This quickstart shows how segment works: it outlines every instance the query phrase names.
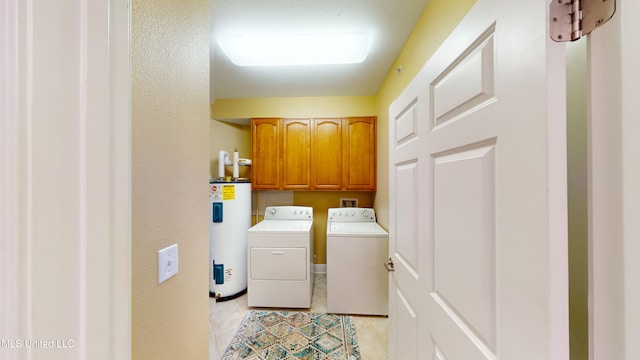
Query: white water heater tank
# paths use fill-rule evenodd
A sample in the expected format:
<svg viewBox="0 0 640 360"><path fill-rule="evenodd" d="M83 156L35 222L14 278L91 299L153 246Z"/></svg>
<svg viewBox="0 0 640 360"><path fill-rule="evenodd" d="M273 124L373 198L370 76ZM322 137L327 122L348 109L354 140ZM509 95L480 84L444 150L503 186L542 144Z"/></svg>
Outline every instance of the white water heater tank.
<svg viewBox="0 0 640 360"><path fill-rule="evenodd" d="M247 288L247 231L251 226L251 184L249 180L226 181L222 179L216 179L210 182L210 245L209 268L209 286L210 296L215 297L220 301L237 297L245 293Z"/></svg>

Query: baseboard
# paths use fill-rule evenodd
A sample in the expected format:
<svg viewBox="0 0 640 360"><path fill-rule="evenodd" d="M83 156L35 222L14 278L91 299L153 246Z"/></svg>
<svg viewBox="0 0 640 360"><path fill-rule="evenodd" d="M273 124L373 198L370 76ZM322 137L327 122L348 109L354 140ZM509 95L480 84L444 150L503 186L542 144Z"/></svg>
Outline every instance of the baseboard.
<svg viewBox="0 0 640 360"><path fill-rule="evenodd" d="M314 273L319 274L326 274L327 270L327 265L325 264L313 264L313 268L312 269Z"/></svg>

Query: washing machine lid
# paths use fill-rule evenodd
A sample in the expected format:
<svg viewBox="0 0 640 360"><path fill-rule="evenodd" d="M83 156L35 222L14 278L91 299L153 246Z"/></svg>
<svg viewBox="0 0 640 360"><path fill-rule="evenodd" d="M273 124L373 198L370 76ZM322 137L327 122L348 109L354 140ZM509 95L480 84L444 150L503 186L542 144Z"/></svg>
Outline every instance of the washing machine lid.
<svg viewBox="0 0 640 360"><path fill-rule="evenodd" d="M333 221L329 221L327 225L327 236L336 236L344 235L348 236L359 235L382 236L388 236L387 231L382 228L377 222L355 222Z"/></svg>
<svg viewBox="0 0 640 360"><path fill-rule="evenodd" d="M248 232L254 234L260 234L285 233L301 233L310 232L314 220L263 220L249 229Z"/></svg>

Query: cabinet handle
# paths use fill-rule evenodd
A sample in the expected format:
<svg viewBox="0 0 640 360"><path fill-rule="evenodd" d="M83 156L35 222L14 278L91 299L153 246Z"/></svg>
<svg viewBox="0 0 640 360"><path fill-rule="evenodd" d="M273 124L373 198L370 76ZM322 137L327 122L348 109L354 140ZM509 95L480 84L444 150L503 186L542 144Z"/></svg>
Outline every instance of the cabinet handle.
<svg viewBox="0 0 640 360"><path fill-rule="evenodd" d="M282 251L272 251L272 255L284 255L284 252Z"/></svg>

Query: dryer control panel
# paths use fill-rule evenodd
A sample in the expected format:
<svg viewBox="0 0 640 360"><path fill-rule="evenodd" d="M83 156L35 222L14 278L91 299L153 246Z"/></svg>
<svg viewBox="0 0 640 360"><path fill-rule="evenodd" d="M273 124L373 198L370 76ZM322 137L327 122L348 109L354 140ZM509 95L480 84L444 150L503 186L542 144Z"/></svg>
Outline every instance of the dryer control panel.
<svg viewBox="0 0 640 360"><path fill-rule="evenodd" d="M375 213L374 209L370 208L329 208L328 211L328 221L339 221L362 222L376 222Z"/></svg>
<svg viewBox="0 0 640 360"><path fill-rule="evenodd" d="M265 208L265 213L264 220L308 220L313 219L313 208L304 206L269 206Z"/></svg>

